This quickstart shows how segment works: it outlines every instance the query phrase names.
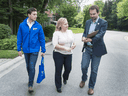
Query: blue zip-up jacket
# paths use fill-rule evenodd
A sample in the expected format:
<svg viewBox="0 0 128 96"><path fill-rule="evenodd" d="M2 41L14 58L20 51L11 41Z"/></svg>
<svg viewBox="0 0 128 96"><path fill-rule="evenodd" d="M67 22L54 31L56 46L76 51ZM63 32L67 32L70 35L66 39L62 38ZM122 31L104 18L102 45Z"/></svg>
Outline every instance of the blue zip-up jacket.
<svg viewBox="0 0 128 96"><path fill-rule="evenodd" d="M27 22L28 16L19 26L18 32L17 35L17 51L21 51L21 47L24 53L28 53L39 52L40 48L41 45L41 50L42 48L41 52L45 53L46 49L45 48L45 38L43 30L41 25L36 21L35 22L31 28L30 30L28 24L27 26Z"/></svg>

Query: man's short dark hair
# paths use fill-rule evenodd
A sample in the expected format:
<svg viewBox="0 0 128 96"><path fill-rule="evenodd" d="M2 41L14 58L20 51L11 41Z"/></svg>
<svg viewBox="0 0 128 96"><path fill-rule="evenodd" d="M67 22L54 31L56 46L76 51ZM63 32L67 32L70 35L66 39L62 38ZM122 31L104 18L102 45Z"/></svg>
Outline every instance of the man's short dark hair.
<svg viewBox="0 0 128 96"><path fill-rule="evenodd" d="M31 9L30 7L27 11L27 15L32 13L33 11L37 11L37 9L32 7Z"/></svg>
<svg viewBox="0 0 128 96"><path fill-rule="evenodd" d="M99 13L99 7L96 5L92 5L89 9L89 13L91 9L92 10L96 9L97 13Z"/></svg>

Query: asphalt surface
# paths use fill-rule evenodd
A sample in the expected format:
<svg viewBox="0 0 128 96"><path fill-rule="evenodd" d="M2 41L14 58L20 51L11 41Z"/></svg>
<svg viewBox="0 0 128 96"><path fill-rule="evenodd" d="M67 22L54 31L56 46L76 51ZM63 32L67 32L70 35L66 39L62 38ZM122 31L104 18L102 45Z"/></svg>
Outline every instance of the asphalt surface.
<svg viewBox="0 0 128 96"><path fill-rule="evenodd" d="M88 96L87 92L88 90L88 84L89 78L86 83L84 88L79 88L79 84L81 80L81 74L82 76L81 69L81 65L82 53L81 51L83 43L81 42L81 38L82 34L75 34L75 41L77 46L76 47L73 52L72 68L67 85L62 84L62 93L57 93L56 90L54 82L54 77L55 69L54 62L52 56L53 45L50 45L46 48L47 50L44 60L45 69L46 77L40 84L37 84L36 81L38 73L38 67L40 63L41 59L40 53L37 62L36 68L36 72L34 86L34 92L33 94L29 94L27 90L28 90L27 83L28 83L28 79L25 62L24 59L17 63L11 68L6 69L6 74L1 77L0 80L0 86L1 84L0 91L0 96ZM100 63L97 80L96 85L94 89L94 95L92 96L127 96L128 92L128 63L127 65L128 59L128 42L126 38L127 35L128 37L128 33L124 32L120 32L112 31L107 30L106 34L104 38L108 53L108 54L103 56ZM90 77L90 66L88 72L89 77Z"/></svg>

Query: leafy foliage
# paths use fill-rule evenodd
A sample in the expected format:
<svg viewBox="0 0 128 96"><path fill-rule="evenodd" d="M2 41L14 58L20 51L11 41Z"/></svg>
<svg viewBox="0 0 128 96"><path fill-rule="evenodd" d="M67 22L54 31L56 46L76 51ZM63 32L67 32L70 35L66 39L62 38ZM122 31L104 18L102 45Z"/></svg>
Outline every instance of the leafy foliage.
<svg viewBox="0 0 128 96"><path fill-rule="evenodd" d="M27 17L27 9L31 7L35 7L36 8L38 12L38 16L37 21L42 24L45 21L47 21L47 14L43 14L45 13L43 12L47 10L47 8L51 9L55 7L53 6L60 4L60 2L63 0L0 0L0 23L6 24L10 26L12 30L12 34L17 34L18 27L21 22ZM47 5L48 3L48 6Z"/></svg>
<svg viewBox="0 0 128 96"><path fill-rule="evenodd" d="M125 16L121 13L118 12L118 8L119 8L118 4L121 2L125 2L121 0L115 0L111 1L109 0L107 1L106 1L103 9L104 11L102 13L102 17L103 15L108 22L108 29L111 29L109 30L113 29L124 30L128 30L128 26L127 28L128 24L127 21L128 23L128 18L126 21L126 16ZM116 15L118 15L119 14L123 16L121 17ZM123 11L121 8L120 12Z"/></svg>
<svg viewBox="0 0 128 96"><path fill-rule="evenodd" d="M45 35L45 42L48 42L49 41L49 37L46 37Z"/></svg>
<svg viewBox="0 0 128 96"><path fill-rule="evenodd" d="M82 26L84 18L83 14L84 13L80 11L75 18L77 24L75 24L76 26L80 28Z"/></svg>
<svg viewBox="0 0 128 96"><path fill-rule="evenodd" d="M71 3L67 4L69 3L64 3L60 5L57 11L57 12L59 16L58 18L63 17L67 18L69 25L69 26L73 26L74 24L75 23L76 23L75 17L78 13L77 10L78 12L77 8L77 4L76 6L74 2L74 4Z"/></svg>
<svg viewBox="0 0 128 96"><path fill-rule="evenodd" d="M51 24L47 26L44 28L44 33L46 37L52 37L53 35L54 30L55 32L55 25Z"/></svg>
<svg viewBox="0 0 128 96"><path fill-rule="evenodd" d="M103 8L104 6L104 2L102 0L98 0L94 2L94 5L98 5L99 9L100 14L99 12L100 19L101 18L105 19L103 18L105 17L102 17Z"/></svg>
<svg viewBox="0 0 128 96"><path fill-rule="evenodd" d="M118 13L117 14L118 18L122 18L127 17L125 18L127 21L128 17L128 7L127 9L128 5L128 0L123 0L117 4L117 11Z"/></svg>
<svg viewBox="0 0 128 96"><path fill-rule="evenodd" d="M11 29L8 25L2 24L0 24L0 39L8 38L10 35L12 30Z"/></svg>
<svg viewBox="0 0 128 96"><path fill-rule="evenodd" d="M14 36L11 36L11 38L7 38L0 40L0 50L16 50L17 48L17 40L16 36L12 35Z"/></svg>
<svg viewBox="0 0 128 96"><path fill-rule="evenodd" d="M0 20L4 19L8 19L8 15L10 14L8 10L9 10L8 4L7 0L0 0Z"/></svg>
<svg viewBox="0 0 128 96"><path fill-rule="evenodd" d="M90 19L89 10L89 9L91 5L86 5L84 8L84 17L83 26L84 29L85 25L85 24L88 19Z"/></svg>
<svg viewBox="0 0 128 96"><path fill-rule="evenodd" d="M36 15L38 15L37 20L41 25L44 21L48 21L48 18L46 13L44 14L43 14L39 12L37 12L38 14Z"/></svg>

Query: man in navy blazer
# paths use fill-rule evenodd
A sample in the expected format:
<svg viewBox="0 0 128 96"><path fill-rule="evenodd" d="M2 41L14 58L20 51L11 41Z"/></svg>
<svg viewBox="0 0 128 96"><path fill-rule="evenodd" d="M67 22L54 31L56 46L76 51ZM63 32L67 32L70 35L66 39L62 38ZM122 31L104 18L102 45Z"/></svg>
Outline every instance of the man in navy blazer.
<svg viewBox="0 0 128 96"><path fill-rule="evenodd" d="M89 9L89 11L91 19L87 20L86 23L84 32L82 38L82 42L83 40L84 44L82 52L83 52L82 57L81 67L82 73L82 81L81 81L79 86L81 87L79 88L83 88L85 84L85 80L86 82L88 75L87 77L88 68L91 60L91 71L88 87L89 87L88 94L90 95L94 94L94 88L96 81L98 69L100 62L102 54L103 55L107 53L103 38L107 28L107 21L103 20L104 19L99 18L99 7L96 5L92 5ZM87 38L87 35L93 33L94 31L98 31L98 33L94 36L91 38Z"/></svg>

